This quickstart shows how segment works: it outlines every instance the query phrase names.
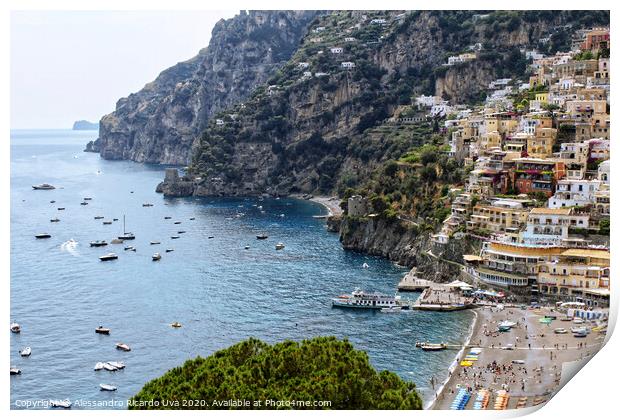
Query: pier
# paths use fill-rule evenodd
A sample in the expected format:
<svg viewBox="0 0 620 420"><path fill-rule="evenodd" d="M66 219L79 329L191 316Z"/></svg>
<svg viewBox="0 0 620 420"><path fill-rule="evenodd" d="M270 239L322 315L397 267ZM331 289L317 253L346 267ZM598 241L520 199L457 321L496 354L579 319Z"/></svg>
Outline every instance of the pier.
<svg viewBox="0 0 620 420"><path fill-rule="evenodd" d="M410 302L409 306L411 309L435 311L454 311L468 309L475 306L470 298L463 296L462 287L470 287L467 283L456 281L446 284L436 283L428 280L422 279L416 276L416 268L414 268L398 283L398 291L415 292L422 292L415 302Z"/></svg>

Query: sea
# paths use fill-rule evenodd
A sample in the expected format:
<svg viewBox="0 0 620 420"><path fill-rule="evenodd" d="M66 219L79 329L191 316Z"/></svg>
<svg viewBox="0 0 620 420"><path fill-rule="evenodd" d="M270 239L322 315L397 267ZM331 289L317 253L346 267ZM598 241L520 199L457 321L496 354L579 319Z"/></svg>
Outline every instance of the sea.
<svg viewBox="0 0 620 420"><path fill-rule="evenodd" d="M165 166L101 159L98 154L83 152L85 144L97 137L97 132L62 130L12 130L10 145L11 199L10 318L22 326L21 334L10 333L10 362L23 373L10 377L11 409L46 409L50 400L71 400L74 408L121 409L147 382L197 356L206 356L252 336L270 343L330 335L351 341L357 349L367 352L376 370L390 370L416 385L426 402L432 399L431 377L437 385L445 379L458 350L426 352L414 347L417 341L461 343L466 339L474 315L470 312L448 313L414 311L397 314L331 308L331 298L360 288L394 295L401 277L409 270L386 259L343 250L337 234L327 232L324 220L312 217L325 214L327 209L316 203L299 199L217 198L166 198L154 191L164 176ZM125 230L135 233L135 239L120 245L90 248L89 241L113 239ZM123 361L127 368L114 372L93 370L96 362ZM55 190L34 190L31 186L43 183L55 185ZM119 259L102 263L99 256L114 252ZM109 336L94 334L99 325L112 329ZM119 387L115 392L100 391L100 383ZM130 353L115 348L117 341L130 345ZM31 357L21 357L19 351L27 346L32 348ZM51 234L50 239L34 239L39 232ZM256 234L268 234L267 240L256 240ZM163 256L158 262L151 259L156 251ZM279 241L286 246L281 251L274 248ZM182 323L182 328L171 328L173 322ZM136 251L123 250L126 245L134 246ZM415 300L415 293L401 295Z"/></svg>

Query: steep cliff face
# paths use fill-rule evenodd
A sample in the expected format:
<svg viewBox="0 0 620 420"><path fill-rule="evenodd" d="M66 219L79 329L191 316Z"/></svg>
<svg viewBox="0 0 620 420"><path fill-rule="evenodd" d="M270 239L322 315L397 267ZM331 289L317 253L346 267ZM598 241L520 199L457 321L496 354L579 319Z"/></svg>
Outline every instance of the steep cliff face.
<svg viewBox="0 0 620 420"><path fill-rule="evenodd" d="M209 46L199 52L197 56L163 71L154 81L148 84L140 91L118 101L116 110L101 119L99 139L87 145L87 150L99 152L104 159L128 159L140 162L179 164L187 164L191 155L192 145L197 136L206 126L212 115L244 99L259 85L267 80L294 53L310 22L320 12L312 11L252 11L248 13L242 12L234 18L218 22L214 28Z"/></svg>
<svg viewBox="0 0 620 420"><path fill-rule="evenodd" d="M472 239L452 240L446 245L435 244L430 238L430 232L421 232L414 226L409 223L398 220L391 221L372 218L358 218L344 217L340 224L340 240L344 249L367 253L384 257L408 267L417 267L417 272L421 277L438 282L453 280L460 274L464 254L475 254L479 252L480 243Z"/></svg>
<svg viewBox="0 0 620 420"><path fill-rule="evenodd" d="M318 18L291 59L245 102L215 116L222 121L218 125L212 120L200 137L188 174L199 179L193 193L197 195L220 195L285 194L305 192L332 192L341 185L356 185L384 161L398 158L421 141L414 136L402 136L397 142L380 127L384 119L393 115L398 106L410 104L414 95L440 93L451 97L454 102L470 102L483 97L489 81L495 78L523 74L525 59L518 49L535 47L540 39L573 16L565 13L496 12L481 20L475 20L476 12L397 12L339 11ZM447 70L444 65L448 56L463 52L476 43L484 44L478 60Z"/></svg>

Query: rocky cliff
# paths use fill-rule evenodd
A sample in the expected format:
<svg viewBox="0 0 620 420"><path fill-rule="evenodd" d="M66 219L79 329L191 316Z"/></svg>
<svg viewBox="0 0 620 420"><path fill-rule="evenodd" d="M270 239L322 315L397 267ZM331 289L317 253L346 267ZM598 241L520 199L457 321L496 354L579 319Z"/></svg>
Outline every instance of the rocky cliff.
<svg viewBox="0 0 620 420"><path fill-rule="evenodd" d="M175 164L188 164L194 141L207 124L212 115L244 99L259 85L265 82L296 50L309 24L319 12L313 11L243 11L232 19L220 21L215 25L209 45L195 57L165 70L152 82L139 91L119 100L115 111L101 118L99 138L88 144L86 150L100 153L104 159L128 159L140 162Z"/></svg>
<svg viewBox="0 0 620 420"><path fill-rule="evenodd" d="M474 102L484 96L489 81L497 77L522 76L527 61L519 49L536 47L539 40L576 17L573 12L494 12L482 18L470 11L446 12L433 11L415 12L399 12L339 11L317 18L291 59L272 77L256 89L248 100L216 115L200 136L188 175L197 179L194 195L233 195L310 193L339 191L348 186L356 186L385 161L400 158L404 153L430 140L419 133L387 132L383 122L401 106L410 105L415 95L440 93L456 102ZM443 65L449 56L466 51L478 43L483 48L472 63L448 69Z"/></svg>

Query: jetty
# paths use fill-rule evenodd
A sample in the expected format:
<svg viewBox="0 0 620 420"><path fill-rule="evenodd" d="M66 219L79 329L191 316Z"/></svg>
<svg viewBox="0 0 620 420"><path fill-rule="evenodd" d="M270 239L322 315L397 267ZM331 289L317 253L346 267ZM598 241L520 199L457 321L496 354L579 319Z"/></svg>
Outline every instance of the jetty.
<svg viewBox="0 0 620 420"><path fill-rule="evenodd" d="M417 269L414 266L403 278L398 285L398 291L411 292L422 292L436 284L437 283L417 277L416 274Z"/></svg>
<svg viewBox="0 0 620 420"><path fill-rule="evenodd" d="M416 276L416 269L415 267L398 283L398 291L411 292L421 292L417 299L409 305L410 309L433 311L455 311L473 308L475 305L471 297L463 295L464 290L471 290L471 286L464 282L457 280L450 283L438 283L423 279Z"/></svg>

